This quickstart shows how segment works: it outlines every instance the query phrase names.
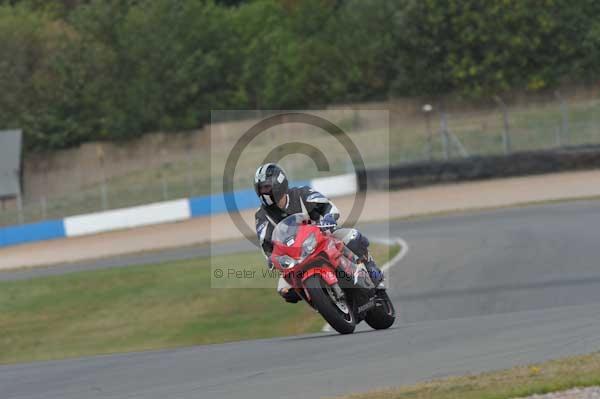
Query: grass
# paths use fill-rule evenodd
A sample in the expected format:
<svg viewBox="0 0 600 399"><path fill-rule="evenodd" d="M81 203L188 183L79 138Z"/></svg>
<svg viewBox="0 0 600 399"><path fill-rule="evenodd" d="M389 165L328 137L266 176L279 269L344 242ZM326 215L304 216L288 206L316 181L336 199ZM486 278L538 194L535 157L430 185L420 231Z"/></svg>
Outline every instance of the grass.
<svg viewBox="0 0 600 399"><path fill-rule="evenodd" d="M543 394L565 390L578 387L600 386L600 352L587 355L571 357L537 364L515 367L507 370L435 380L414 385L356 395L344 396L345 399L481 399L504 399L526 397L535 394Z"/></svg>
<svg viewBox="0 0 600 399"><path fill-rule="evenodd" d="M322 318L304 304L288 305L275 292L276 280L263 282L264 289L225 289L211 288L211 263L208 257L193 260L82 272L63 275L0 283L0 363L10 363L54 359L120 352L139 351L299 334L319 331L323 324ZM258 252L212 257L213 265L245 265L250 269L264 269L264 260ZM381 245L373 245L374 256L382 263L399 249Z"/></svg>

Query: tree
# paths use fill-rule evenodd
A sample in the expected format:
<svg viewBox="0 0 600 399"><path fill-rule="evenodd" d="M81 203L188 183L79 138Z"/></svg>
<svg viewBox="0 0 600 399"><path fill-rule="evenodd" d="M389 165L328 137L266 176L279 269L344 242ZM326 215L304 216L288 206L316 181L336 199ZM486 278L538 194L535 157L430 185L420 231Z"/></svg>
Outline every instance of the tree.
<svg viewBox="0 0 600 399"><path fill-rule="evenodd" d="M397 92L413 94L425 93L429 94L444 93L459 90L472 96L480 96L487 92L517 87L535 90L554 85L565 76L573 73L578 59L582 56L580 44L589 28L589 15L597 15L597 7L590 1L574 3L563 0L548 0L536 2L526 2L515 0L493 0L482 2L475 0L433 0L423 1L411 0L406 2L403 14L401 54L398 60L399 76L393 85Z"/></svg>

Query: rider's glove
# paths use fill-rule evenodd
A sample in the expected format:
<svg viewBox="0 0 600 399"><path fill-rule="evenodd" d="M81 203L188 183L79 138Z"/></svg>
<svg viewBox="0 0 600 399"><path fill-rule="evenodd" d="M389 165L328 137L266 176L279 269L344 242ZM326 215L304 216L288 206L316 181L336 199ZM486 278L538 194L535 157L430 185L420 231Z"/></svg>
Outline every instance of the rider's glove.
<svg viewBox="0 0 600 399"><path fill-rule="evenodd" d="M272 261L270 255L267 259L267 265L269 270L273 270L274 269L274 265Z"/></svg>
<svg viewBox="0 0 600 399"><path fill-rule="evenodd" d="M332 231L337 227L337 222L333 214L327 214L323 216L321 221L320 224L325 226Z"/></svg>

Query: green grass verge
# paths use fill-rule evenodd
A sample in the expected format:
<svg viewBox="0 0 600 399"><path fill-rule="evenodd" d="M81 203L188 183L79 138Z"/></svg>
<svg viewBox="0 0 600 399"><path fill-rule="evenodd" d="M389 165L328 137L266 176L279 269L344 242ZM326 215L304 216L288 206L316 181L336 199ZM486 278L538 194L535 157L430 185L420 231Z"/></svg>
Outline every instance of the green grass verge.
<svg viewBox="0 0 600 399"><path fill-rule="evenodd" d="M364 394L345 396L346 399L481 399L505 399L529 396L535 394L543 394L565 390L578 387L600 386L600 352L587 355L572 357L531 365L517 367L501 371L436 380L415 385Z"/></svg>
<svg viewBox="0 0 600 399"><path fill-rule="evenodd" d="M82 272L63 275L0 283L0 363L9 363L53 359L119 352L138 351L298 334L319 331L324 321L305 304L288 305L275 292L275 280L266 282L270 288L254 289L211 289L211 267L208 257L193 260ZM264 260L258 252L225 256L213 257L213 265L245 265L249 268L264 268ZM372 249L377 260L383 262L399 249L375 244Z"/></svg>

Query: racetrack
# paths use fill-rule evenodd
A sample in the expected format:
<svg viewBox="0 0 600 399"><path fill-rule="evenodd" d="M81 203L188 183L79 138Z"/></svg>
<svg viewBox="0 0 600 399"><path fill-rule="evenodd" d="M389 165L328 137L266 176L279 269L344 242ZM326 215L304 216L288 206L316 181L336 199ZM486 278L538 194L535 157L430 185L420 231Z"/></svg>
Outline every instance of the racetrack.
<svg viewBox="0 0 600 399"><path fill-rule="evenodd" d="M600 233L600 202L573 202L391 223L390 236L401 236L410 244L410 250L401 263L389 271L390 293L400 313L400 320L392 329L381 332L360 332L348 337L330 333L151 352L0 367L0 397L5 398L296 398L328 396L414 382L435 377L495 369L569 355L600 350ZM196 256L200 250L187 250L145 255L145 261ZM0 273L3 279L30 277L50 269ZM382 227L376 223L360 227L369 236L381 236ZM247 243L226 243L219 251L247 250ZM106 264L80 264L75 269L112 266L109 260ZM53 273L69 271L70 266L54 269ZM131 257L130 264L141 258Z"/></svg>

